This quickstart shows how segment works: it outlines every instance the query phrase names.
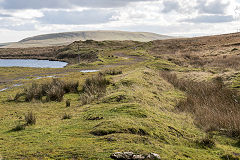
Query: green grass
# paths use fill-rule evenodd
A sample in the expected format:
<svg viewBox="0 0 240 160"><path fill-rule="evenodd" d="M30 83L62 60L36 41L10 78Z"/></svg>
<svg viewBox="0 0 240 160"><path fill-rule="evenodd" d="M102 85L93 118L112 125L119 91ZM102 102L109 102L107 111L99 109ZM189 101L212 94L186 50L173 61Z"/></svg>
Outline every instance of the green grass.
<svg viewBox="0 0 240 160"><path fill-rule="evenodd" d="M123 70L123 74L112 76L108 76L111 82L107 89L106 96L87 105L80 106L79 98L79 94L65 94L62 102L46 102L34 101L29 103L25 102L17 102L7 101L9 96L13 96L22 89L17 88L4 92L0 92L0 115L1 119L0 128L0 155L8 159L36 158L55 159L70 159L74 158L85 159L109 159L111 153L119 151L132 151L137 153L146 154L151 152L158 153L164 159L220 159L221 156L226 154L239 153L240 149L235 146L237 140L231 139L217 134L212 137L216 142L216 147L209 149L204 149L195 142L205 137L205 133L196 127L190 115L183 113L178 113L173 110L178 101L184 97L184 93L179 91L160 77L157 70L151 69L141 66L135 65L135 67L127 67ZM27 126L24 130L12 132L11 130L24 118L24 115L31 111L36 115L37 119L36 124L32 126ZM65 80L79 80L81 86L86 78L94 74L83 74L74 72L63 78ZM71 119L61 120L65 113L71 115ZM69 99L71 102L71 107L66 107L65 101ZM102 119L96 120L88 120L95 117L103 117ZM41 79L40 81L45 81L48 79ZM24 85L30 85L29 81Z"/></svg>
<svg viewBox="0 0 240 160"><path fill-rule="evenodd" d="M152 44L148 43L144 46L139 42L119 42L105 41L103 42L95 42L84 44L83 52L89 52L97 46L99 60L94 62L82 62L79 64L70 65L63 69L52 69L20 68L16 67L8 68L0 68L0 78L8 83L0 84L0 88L8 87L14 84L19 83L24 85L0 93L0 157L8 159L103 159L110 159L110 155L115 152L130 151L141 154L156 153L160 155L163 160L176 159L174 160L192 159L196 160L209 159L216 160L225 155L230 155L235 156L234 153L240 154L238 139L230 138L215 132L211 133L216 146L209 148L203 148L199 142L209 135L196 126L193 118L190 114L176 111L175 107L177 103L186 97L186 94L175 88L161 77L159 73L164 70L172 71L180 75L201 71L200 69L180 66L168 60L153 57L147 50ZM41 83L51 82L51 78L36 79L38 76L55 75L64 81L74 82L78 81L80 85L79 90L80 92L86 79L98 73L80 73L79 71L83 69L99 69L103 72L109 68L123 71L123 74L113 75L105 75L110 82L104 96L94 100L90 103L85 105L81 105L80 95L76 93L71 93L65 94L61 102L43 102L36 100L29 102L17 102L11 101L17 93L23 91L24 88L31 86L32 82ZM12 131L18 125L24 124L24 116L31 111L36 117L36 124L31 126L27 126L23 129L18 131ZM239 85L239 76L235 76L232 84L235 89ZM69 50L76 51L77 44L71 44ZM66 100L71 101L71 107L66 107ZM70 118L62 118L67 114ZM211 68L206 68L208 73ZM78 42L82 45L85 42ZM221 73L217 72L213 75ZM136 59L138 57L143 59Z"/></svg>

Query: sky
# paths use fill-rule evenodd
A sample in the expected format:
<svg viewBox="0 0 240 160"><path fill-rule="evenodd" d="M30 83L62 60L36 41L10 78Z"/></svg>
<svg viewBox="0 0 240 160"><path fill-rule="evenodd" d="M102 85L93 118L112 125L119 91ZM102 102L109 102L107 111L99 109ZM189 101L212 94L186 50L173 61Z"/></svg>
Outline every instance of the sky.
<svg viewBox="0 0 240 160"><path fill-rule="evenodd" d="M0 43L18 41L24 38L37 35L50 33L95 30L118 30L127 31L148 32L152 32L165 35L186 37L201 36L228 33L240 31L240 0L0 0Z"/></svg>

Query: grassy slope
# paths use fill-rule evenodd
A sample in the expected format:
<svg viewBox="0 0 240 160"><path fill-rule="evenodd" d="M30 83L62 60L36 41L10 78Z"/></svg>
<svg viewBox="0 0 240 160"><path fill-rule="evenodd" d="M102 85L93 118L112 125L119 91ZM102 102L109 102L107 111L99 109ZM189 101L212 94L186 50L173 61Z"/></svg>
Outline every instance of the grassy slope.
<svg viewBox="0 0 240 160"><path fill-rule="evenodd" d="M138 153L145 153L153 152L157 153L164 159L210 159L215 160L226 154L236 154L240 153L240 149L237 145L238 140L226 137L217 133L213 133L213 139L216 143L215 148L204 148L196 142L202 139L206 136L205 132L196 127L190 114L178 112L174 109L178 101L185 97L184 93L176 89L170 84L161 78L158 71L167 70L171 70L183 77L187 75L194 79L195 78L209 79L221 73L209 73L207 69L191 66L185 67L161 58L155 58L147 54L148 52L143 48L131 50L127 49L111 50L99 56L103 61L101 65L96 65L96 63L86 64L91 66L104 68L105 64L114 68L119 67L123 70L123 74L114 76L106 76L111 82L107 89L107 93L103 98L88 105L80 106L79 95L75 94L65 94L63 102L53 102L43 103L38 101L29 103L25 102L8 102L7 100L15 95L21 88L15 88L4 92L0 92L0 155L8 159L36 158L57 159L108 159L111 153L119 151L132 151ZM33 111L37 117L37 124L18 132L10 132L18 123L22 123L24 116L28 111ZM68 71L63 79L72 81L77 80L82 84L86 78L93 75L95 73L84 74L74 71ZM1 68L0 74L5 75L7 69L9 73L19 72L19 68ZM31 70L42 72L50 72L42 69L35 69L21 68L20 71L24 73L28 71L27 75L32 75ZM73 117L68 120L60 120L65 113L69 114ZM121 58L109 58L107 54L116 56L120 53L126 56ZM65 102L67 99L71 99L71 107L65 108ZM19 80L19 83L24 82L25 87L29 85L31 81ZM105 119L97 120L87 120L96 117L102 117ZM135 59L132 60L130 54L144 59ZM16 74L9 74L8 79L15 78ZM235 77L234 85L238 85L238 76ZM41 82L49 80L48 78L33 81ZM68 67L84 67L80 64Z"/></svg>

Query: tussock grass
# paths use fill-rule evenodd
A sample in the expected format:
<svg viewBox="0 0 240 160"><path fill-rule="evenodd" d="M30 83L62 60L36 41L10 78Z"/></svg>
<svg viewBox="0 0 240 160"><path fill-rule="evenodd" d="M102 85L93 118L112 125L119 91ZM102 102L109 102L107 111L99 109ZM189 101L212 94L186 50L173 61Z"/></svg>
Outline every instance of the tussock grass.
<svg viewBox="0 0 240 160"><path fill-rule="evenodd" d="M16 132L20 131L25 130L26 125L24 123L24 125L19 123L10 131L12 132Z"/></svg>
<svg viewBox="0 0 240 160"><path fill-rule="evenodd" d="M24 97L24 99L26 102L30 102L33 100L43 100L43 97L46 97L46 101L56 101L61 102L65 93L78 93L78 89L79 83L77 82L66 82L58 79L54 79L50 82L44 83L45 84L32 83L32 84L29 88L25 88L23 92L21 93L17 93L14 99L16 101L17 101L22 97Z"/></svg>
<svg viewBox="0 0 240 160"><path fill-rule="evenodd" d="M62 118L62 120L71 119L73 117L69 114L65 113Z"/></svg>
<svg viewBox="0 0 240 160"><path fill-rule="evenodd" d="M211 136L209 135L207 135L207 136L195 142L201 147L204 148L214 148L216 146L215 142Z"/></svg>
<svg viewBox="0 0 240 160"><path fill-rule="evenodd" d="M34 112L30 112L25 115L25 119L26 125L35 125L36 123L36 118L35 114L32 113Z"/></svg>
<svg viewBox="0 0 240 160"><path fill-rule="evenodd" d="M223 82L222 82L221 78L214 79L216 80L212 82L197 82L189 80L178 79L176 75L168 72L162 72L161 76L171 83L177 88L185 92L187 97L187 98L179 102L176 108L180 111L188 112L194 115L196 124L200 127L207 131L219 131L223 132L228 135L233 137L240 136L240 105L239 98L236 92L224 86Z"/></svg>
<svg viewBox="0 0 240 160"><path fill-rule="evenodd" d="M123 73L122 70L114 69L107 69L109 70L105 70L105 71L101 73L104 75L119 75Z"/></svg>
<svg viewBox="0 0 240 160"><path fill-rule="evenodd" d="M110 83L102 74L99 74L91 78L86 79L86 80L82 88L82 93L80 95L80 100L82 103L82 105L84 105L92 102L93 100L98 99L104 96L106 92L107 85Z"/></svg>

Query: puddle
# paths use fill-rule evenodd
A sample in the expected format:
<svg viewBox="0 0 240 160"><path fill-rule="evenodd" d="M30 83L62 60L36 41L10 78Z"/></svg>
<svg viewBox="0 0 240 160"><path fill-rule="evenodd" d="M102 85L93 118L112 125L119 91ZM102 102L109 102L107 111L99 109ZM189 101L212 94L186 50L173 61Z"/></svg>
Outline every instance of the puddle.
<svg viewBox="0 0 240 160"><path fill-rule="evenodd" d="M4 89L0 89L0 92L2 92L9 89L10 88L2 88Z"/></svg>
<svg viewBox="0 0 240 160"><path fill-rule="evenodd" d="M82 70L79 72L85 73L89 73L98 72L100 70Z"/></svg>
<svg viewBox="0 0 240 160"><path fill-rule="evenodd" d="M36 80L44 78L57 78L56 75L52 75L54 76L49 76L39 77L35 78Z"/></svg>
<svg viewBox="0 0 240 160"><path fill-rule="evenodd" d="M0 92L7 91L5 90L11 89L15 87L18 87L24 85L22 84L15 84L11 87L7 87L7 88L0 89Z"/></svg>
<svg viewBox="0 0 240 160"><path fill-rule="evenodd" d="M14 84L13 87L23 86L22 85L24 84Z"/></svg>

